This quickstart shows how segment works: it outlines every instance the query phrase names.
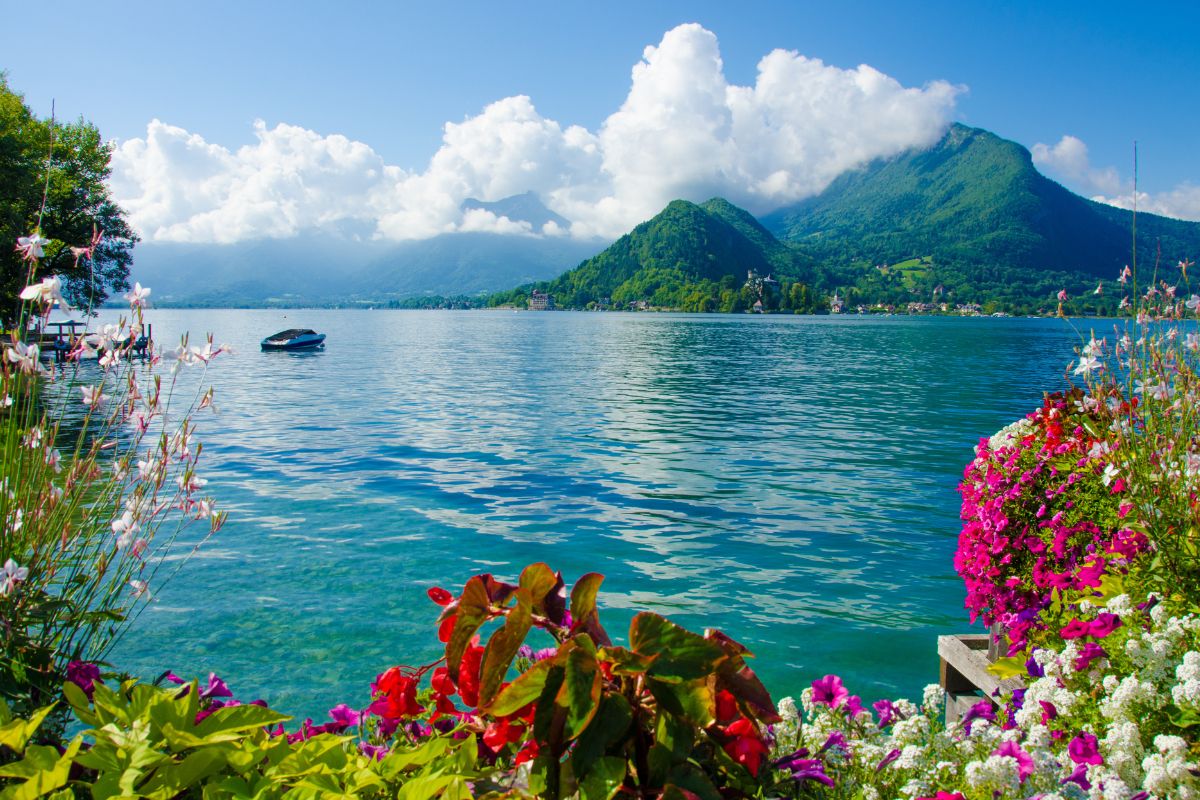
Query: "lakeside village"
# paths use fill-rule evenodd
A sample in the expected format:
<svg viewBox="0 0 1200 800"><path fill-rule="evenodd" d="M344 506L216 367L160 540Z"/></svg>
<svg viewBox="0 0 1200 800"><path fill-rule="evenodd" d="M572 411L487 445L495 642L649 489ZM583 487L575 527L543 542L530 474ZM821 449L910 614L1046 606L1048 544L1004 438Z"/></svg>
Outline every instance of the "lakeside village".
<svg viewBox="0 0 1200 800"><path fill-rule="evenodd" d="M903 305L878 303L849 305L836 289L823 307L819 306L815 313L873 315L938 315L985 316L983 305L976 303L950 303L942 300L945 291L943 286L934 287L931 302L912 301ZM754 270L749 270L742 290L750 292L755 301L745 312L758 314L773 313L778 310L779 282L770 275L761 276ZM622 306L614 306L609 298L603 298L587 309L601 311L619 310L638 311L672 311L677 309L655 307L646 299L632 300ZM557 309L553 294L532 289L526 307L534 311L549 311ZM1012 316L1000 310L986 315L996 317Z"/></svg>

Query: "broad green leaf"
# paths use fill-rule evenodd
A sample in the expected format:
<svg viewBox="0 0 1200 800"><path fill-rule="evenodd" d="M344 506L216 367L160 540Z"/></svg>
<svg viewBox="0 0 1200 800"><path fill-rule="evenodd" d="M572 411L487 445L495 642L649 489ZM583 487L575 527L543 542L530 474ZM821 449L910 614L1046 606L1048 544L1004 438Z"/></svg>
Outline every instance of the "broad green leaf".
<svg viewBox="0 0 1200 800"><path fill-rule="evenodd" d="M388 779L394 778L402 772L408 771L414 767L420 767L430 763L446 754L452 745L452 740L441 737L433 737L419 747L412 750L402 751L392 750L380 763L381 773Z"/></svg>
<svg viewBox="0 0 1200 800"><path fill-rule="evenodd" d="M98 719L91 710L91 702L81 688L73 682L69 681L63 685L63 692L66 699L71 706L74 713L81 721L88 725L98 725Z"/></svg>
<svg viewBox="0 0 1200 800"><path fill-rule="evenodd" d="M507 613L505 624L493 633L486 646L483 661L479 693L479 703L484 706L495 696L531 626L532 602L529 590L523 588L516 591L516 605Z"/></svg>
<svg viewBox="0 0 1200 800"><path fill-rule="evenodd" d="M82 736L76 736L71 742L64 753L60 756L55 748L36 746L37 752L35 759L38 765L37 772L23 783L7 787L0 795L5 800L34 800L62 789L69 781L72 762L82 744Z"/></svg>
<svg viewBox="0 0 1200 800"><path fill-rule="evenodd" d="M216 734L237 732L276 725L290 720L291 716L257 705L241 705L219 709L202 721L195 729L195 734L206 739Z"/></svg>
<svg viewBox="0 0 1200 800"><path fill-rule="evenodd" d="M564 681L564 667L554 664L546 674L543 690L536 700L533 729L535 738L543 745L550 745L556 748L563 744L562 729L565 724L566 711L555 702ZM553 756L556 760L560 753L554 753ZM542 752L547 752L544 747Z"/></svg>
<svg viewBox="0 0 1200 800"><path fill-rule="evenodd" d="M571 755L572 764L576 775L586 775L593 763L604 755L607 750L626 736L632 719L632 713L629 703L623 695L614 693L606 693L602 697L596 716L579 737Z"/></svg>
<svg viewBox="0 0 1200 800"><path fill-rule="evenodd" d="M644 656L656 656L654 663L647 669L647 674L661 681L676 682L688 681L709 676L728 656L720 645L671 622L662 616L649 612L641 612L634 617L630 630L630 646L633 651Z"/></svg>
<svg viewBox="0 0 1200 800"><path fill-rule="evenodd" d="M457 678L463 654L471 640L489 616L490 599L484 575L475 575L468 580L458 601L455 625L446 646L446 662L451 675Z"/></svg>
<svg viewBox="0 0 1200 800"><path fill-rule="evenodd" d="M580 577L571 590L570 607L573 622L572 631L583 631L589 634L599 647L607 647L612 643L599 622L596 600L600 587L605 577L598 573L589 573Z"/></svg>
<svg viewBox="0 0 1200 800"><path fill-rule="evenodd" d="M1028 675L1028 671L1023 658L1013 656L1000 658L988 665L987 671L1002 680L1017 677L1024 677Z"/></svg>
<svg viewBox="0 0 1200 800"><path fill-rule="evenodd" d="M0 725L4 725L11 721L13 717L11 710L7 703L0 697Z"/></svg>
<svg viewBox="0 0 1200 800"><path fill-rule="evenodd" d="M489 705L483 706L482 710L496 717L506 716L522 708L539 697L546 683L549 672L558 663L558 657L553 657L538 662L519 676L496 696Z"/></svg>
<svg viewBox="0 0 1200 800"><path fill-rule="evenodd" d="M557 578L555 572L547 565L541 562L528 565L522 572L519 581L520 588L526 590L529 594L532 606L536 608L542 604L544 597L556 586Z"/></svg>
<svg viewBox="0 0 1200 800"><path fill-rule="evenodd" d="M52 704L35 711L27 721L16 717L0 727L0 745L6 746L17 753L22 752L29 740L45 719L53 710L56 704Z"/></svg>
<svg viewBox="0 0 1200 800"><path fill-rule="evenodd" d="M701 800L723 800L721 793L715 787L705 772L690 762L676 765L669 778L669 783L680 789L685 790Z"/></svg>
<svg viewBox="0 0 1200 800"><path fill-rule="evenodd" d="M674 784L668 784L664 788L659 800L703 800L700 796L693 793Z"/></svg>
<svg viewBox="0 0 1200 800"><path fill-rule="evenodd" d="M148 782L139 788L139 793L158 800L168 800L197 785L205 778L218 772L226 765L224 754L220 749L211 747L194 751L184 758L182 762L165 765L156 770Z"/></svg>
<svg viewBox="0 0 1200 800"><path fill-rule="evenodd" d="M593 655L582 649L576 649L568 652L563 683L556 698L556 703L566 709L567 738L575 738L587 727L598 710L601 689L602 677L598 663Z"/></svg>
<svg viewBox="0 0 1200 800"><path fill-rule="evenodd" d="M626 760L622 757L609 756L599 759L579 781L581 800L609 800L617 794L625 779L627 768Z"/></svg>
<svg viewBox="0 0 1200 800"><path fill-rule="evenodd" d="M647 687L658 702L661 709L668 713L684 717L700 727L706 727L713 722L715 703L713 692L706 680L701 679L685 682L665 682L648 677L646 683Z"/></svg>
<svg viewBox="0 0 1200 800"><path fill-rule="evenodd" d="M646 656L635 653L623 647L616 646L603 648L599 656L601 660L608 661L612 664L612 671L617 674L626 675L634 675L644 673L653 663L658 656Z"/></svg>
<svg viewBox="0 0 1200 800"><path fill-rule="evenodd" d="M1200 724L1200 716L1195 709L1182 709L1177 706L1173 705L1167 708L1167 715L1170 720L1176 727L1183 728L1190 728Z"/></svg>

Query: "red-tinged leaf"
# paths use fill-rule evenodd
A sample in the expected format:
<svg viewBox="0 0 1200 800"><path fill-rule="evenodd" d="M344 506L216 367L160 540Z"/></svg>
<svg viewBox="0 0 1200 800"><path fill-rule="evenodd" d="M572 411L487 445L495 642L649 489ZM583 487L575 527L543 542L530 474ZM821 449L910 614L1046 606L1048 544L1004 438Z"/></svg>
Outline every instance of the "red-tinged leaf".
<svg viewBox="0 0 1200 800"><path fill-rule="evenodd" d="M643 674L654 662L657 656L644 656L630 651L625 647L605 647L600 654L600 659L611 662L612 673L627 675Z"/></svg>
<svg viewBox="0 0 1200 800"><path fill-rule="evenodd" d="M732 656L751 657L755 656L748 648L719 630L715 629L706 629L704 638L719 644L726 653Z"/></svg>
<svg viewBox="0 0 1200 800"><path fill-rule="evenodd" d="M571 599L572 633L586 632L598 646L605 647L610 645L611 641L599 622L596 600L600 586L605 577L598 573L588 573L581 577L572 588Z"/></svg>
<svg viewBox="0 0 1200 800"><path fill-rule="evenodd" d="M772 724L780 722L781 718L778 713L769 692L756 675L748 666L744 666L739 670L721 675L720 684L750 710L759 721Z"/></svg>
<svg viewBox="0 0 1200 800"><path fill-rule="evenodd" d="M556 664L557 658L550 658L538 662L505 687L487 704L481 706L481 710L496 717L508 716L520 710L538 698L546 684L550 671Z"/></svg>
<svg viewBox="0 0 1200 800"><path fill-rule="evenodd" d="M497 605L503 605L512 595L518 587L495 579L491 574L484 574L480 576L483 580L485 589L490 603Z"/></svg>
<svg viewBox="0 0 1200 800"><path fill-rule="evenodd" d="M632 720L632 711L629 703L623 695L615 693L602 694L599 710L592 721L579 737L571 755L572 768L577 776L585 776L591 769L593 764L599 759L613 746L626 737Z"/></svg>
<svg viewBox="0 0 1200 800"><path fill-rule="evenodd" d="M532 611L529 591L523 588L516 591L516 604L508 613L504 625L495 632L489 640L485 651L481 676L479 698L480 704L485 705L495 696L531 626L531 617Z"/></svg>
<svg viewBox="0 0 1200 800"><path fill-rule="evenodd" d="M565 585L561 572L555 572L555 584L542 600L542 611L549 620L556 625L561 625L565 622L566 608L566 596Z"/></svg>
<svg viewBox="0 0 1200 800"><path fill-rule="evenodd" d="M563 683L556 698L556 703L566 709L566 739L574 738L584 731L598 710L602 685L602 678L599 667L594 655L582 649L573 649L567 655Z"/></svg>
<svg viewBox="0 0 1200 800"><path fill-rule="evenodd" d="M458 601L455 625L446 645L446 659L451 675L458 675L462 654L478 630L489 617L490 600L485 579L490 581L491 575L476 575L468 580Z"/></svg>
<svg viewBox="0 0 1200 800"><path fill-rule="evenodd" d="M685 682L709 676L729 657L720 645L671 622L662 616L649 612L640 612L632 621L630 631L630 646L633 651L644 656L656 656L654 663L647 669L647 674L666 682Z"/></svg>
<svg viewBox="0 0 1200 800"><path fill-rule="evenodd" d="M555 587L557 575L547 565L541 562L528 565L522 572L519 581L520 588L528 591L531 599L531 606L536 609L541 606L545 597Z"/></svg>
<svg viewBox="0 0 1200 800"><path fill-rule="evenodd" d="M660 800L702 800L701 796L672 784L668 784L664 789L660 796Z"/></svg>

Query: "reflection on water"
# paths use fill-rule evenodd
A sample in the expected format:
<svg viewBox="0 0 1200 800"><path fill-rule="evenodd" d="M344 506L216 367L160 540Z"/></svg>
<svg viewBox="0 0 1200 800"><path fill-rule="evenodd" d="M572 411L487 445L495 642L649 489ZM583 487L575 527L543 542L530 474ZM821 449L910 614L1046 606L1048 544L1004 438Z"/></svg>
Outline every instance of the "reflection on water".
<svg viewBox="0 0 1200 800"><path fill-rule="evenodd" d="M152 311L157 338L213 330L237 352L210 368L220 414L201 418L202 472L231 518L216 540L159 597L115 660L139 673L219 671L245 696L264 696L283 708L316 716L336 702L363 703L368 681L389 664L435 659L434 608L423 593L433 583L451 587L478 570L513 577L528 561L545 560L571 579L590 570L608 575L601 595L609 631L620 635L637 609L654 608L691 627L719 626L758 653L757 667L776 694L792 693L825 672L840 672L864 696L913 691L936 677L935 636L965 627L961 586L950 565L958 528L956 483L976 441L1030 409L1059 383L1076 335L1061 321L911 318L866 319L485 312ZM298 325L328 333L327 348L315 353L260 353L256 342L269 332Z"/></svg>

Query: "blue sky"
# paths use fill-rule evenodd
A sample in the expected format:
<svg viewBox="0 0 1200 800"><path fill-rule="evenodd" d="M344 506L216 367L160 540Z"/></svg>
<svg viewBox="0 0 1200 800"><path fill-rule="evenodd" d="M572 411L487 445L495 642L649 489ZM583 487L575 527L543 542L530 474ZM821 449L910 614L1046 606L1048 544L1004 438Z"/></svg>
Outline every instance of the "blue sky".
<svg viewBox="0 0 1200 800"><path fill-rule="evenodd" d="M476 195L506 191L516 183L481 179L477 172L497 162L458 156L452 177L431 178L431 159L445 144L445 125L480 118L490 103L527 95L530 107L510 110L524 121L599 133L631 98L631 69L682 23L698 23L719 50L726 85L753 87L761 58L779 47L845 72L866 63L905 89L956 87L906 111L914 143L929 136L912 114L984 127L1039 151L1042 170L1085 195L1128 196L1132 142L1140 143L1140 189L1175 214L1200 219L1200 66L1196 64L1200 3L892 3L563 2L416 4L221 2L188 5L162 2L17 4L2 0L4 19L22 21L0 48L0 67L39 114L55 99L61 117L85 116L118 142L147 141L150 120L163 122L158 144L128 153L118 171L144 165L137 177L123 176L122 191L139 210L134 219L174 238L211 236L164 207L162 187L144 169L153 158L166 159L186 141L209 159L173 163L175 180L197 171L230 170L229 186L277 165L258 152L252 164L238 163L238 147L279 148L261 136L283 124L291 134L307 130L323 150L308 161L342 157L347 148L324 138L339 135L370 150L347 160L346 170L387 171L395 185L424 175L424 192L453 184ZM565 210L654 192L636 181L584 191L581 178L551 180L569 169L611 171L612 149L599 141L562 144L529 187ZM275 235L337 215L391 217L397 236L463 224L462 220L426 219L420 225L375 183L370 209L319 209L271 227ZM755 173L739 199L760 210L819 188L828 171L849 163L843 153L816 170L797 163L789 190L764 189L769 175ZM263 224L248 208L270 215L261 198L282 192L276 184L252 199L212 198L213 227L225 231ZM741 158L721 175L685 175L662 191L719 191L730 170L751 170ZM828 111L821 130L801 133L810 148L839 135L838 112L858 117L854 104ZM654 118L653 103L676 103L665 77L639 106L642 122ZM641 208L595 220L580 230L604 235ZM707 44L694 38L679 45L680 70ZM861 152L885 156L896 143L877 141ZM325 191L367 191L352 181L331 183ZM839 91L847 72L830 73L827 91ZM646 169L633 154L625 154L624 169ZM870 123L874 134L893 124L882 115ZM593 166L577 161L598 146ZM491 134L482 123L462 136Z"/></svg>

